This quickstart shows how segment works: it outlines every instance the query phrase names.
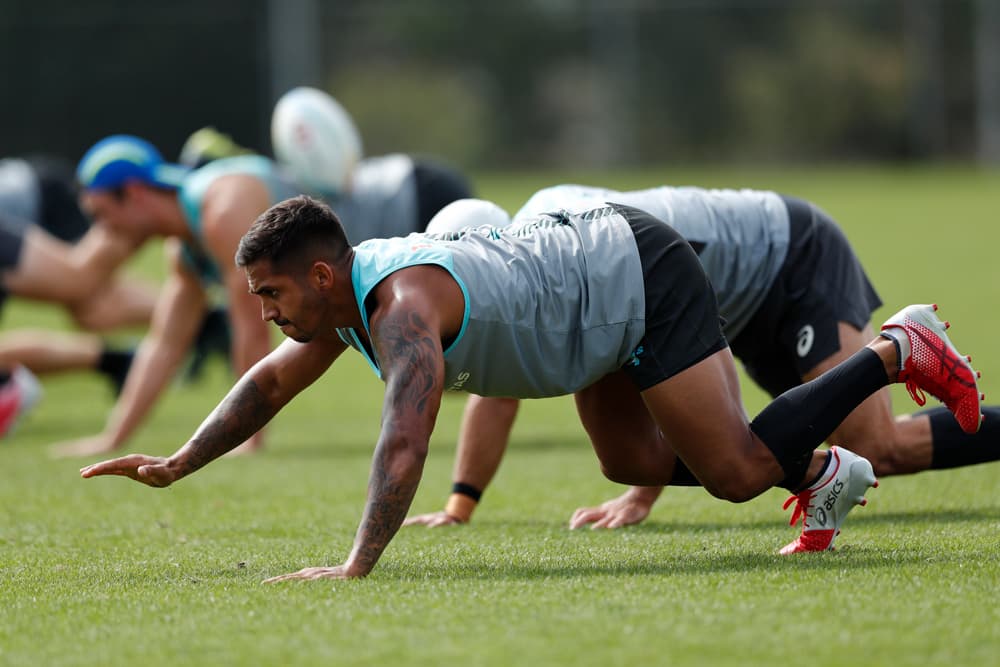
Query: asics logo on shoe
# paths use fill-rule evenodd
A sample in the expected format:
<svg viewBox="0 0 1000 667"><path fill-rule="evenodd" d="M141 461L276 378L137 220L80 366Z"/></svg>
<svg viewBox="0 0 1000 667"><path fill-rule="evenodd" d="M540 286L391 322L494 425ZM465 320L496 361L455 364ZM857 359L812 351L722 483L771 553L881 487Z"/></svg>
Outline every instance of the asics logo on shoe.
<svg viewBox="0 0 1000 667"><path fill-rule="evenodd" d="M844 486L844 482L842 480L838 479L835 483L824 501L823 507L828 511L832 510L835 503Z"/></svg>
<svg viewBox="0 0 1000 667"><path fill-rule="evenodd" d="M830 491L825 498L822 505L815 508L815 512L813 516L820 526L827 526L828 512L832 511L841 492L843 491L844 483L841 479L837 479L833 485Z"/></svg>
<svg viewBox="0 0 1000 667"><path fill-rule="evenodd" d="M815 335L814 328L808 324L801 328L797 335L796 351L799 357L803 358L807 356L813 346Z"/></svg>

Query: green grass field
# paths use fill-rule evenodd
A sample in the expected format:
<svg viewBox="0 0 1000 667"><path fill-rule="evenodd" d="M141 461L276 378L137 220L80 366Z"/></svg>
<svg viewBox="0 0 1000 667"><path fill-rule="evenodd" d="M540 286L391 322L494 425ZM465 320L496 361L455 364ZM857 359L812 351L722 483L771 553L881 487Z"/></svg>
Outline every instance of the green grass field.
<svg viewBox="0 0 1000 667"><path fill-rule="evenodd" d="M850 517L835 552L783 559L774 552L795 535L780 507L786 493L775 489L742 506L717 501L699 489L669 490L645 524L613 533L565 529L572 509L616 495L620 488L603 479L568 399L530 402L521 413L511 450L470 526L445 529L409 528L398 535L371 576L365 580L261 585L261 579L311 565L334 564L346 557L361 513L383 389L357 355L346 354L333 370L289 406L272 424L269 451L254 458L223 459L166 491L117 479L79 480L80 461L51 460L48 444L99 430L113 398L102 378L85 374L48 379L43 403L0 448L0 665L378 664L383 665L987 665L1000 663L1000 465L886 479ZM629 189L667 183L770 188L812 199L833 214L846 230L886 303L884 317L905 303L936 301L953 324L953 339L983 372L983 391L1000 401L1000 356L993 337L1000 328L1000 268L996 260L1000 174L958 169L648 170L640 173L482 175L480 193L513 209L536 188L568 179ZM128 450L167 455L181 444L232 383L220 361L199 384L174 386ZM413 511L438 510L446 497L462 399L446 397ZM2 326L66 326L65 318L51 309L11 302ZM154 277L163 272L159 256L150 250L133 269ZM765 399L752 385L743 385L749 411L759 410ZM913 406L903 390L894 394L898 412Z"/></svg>

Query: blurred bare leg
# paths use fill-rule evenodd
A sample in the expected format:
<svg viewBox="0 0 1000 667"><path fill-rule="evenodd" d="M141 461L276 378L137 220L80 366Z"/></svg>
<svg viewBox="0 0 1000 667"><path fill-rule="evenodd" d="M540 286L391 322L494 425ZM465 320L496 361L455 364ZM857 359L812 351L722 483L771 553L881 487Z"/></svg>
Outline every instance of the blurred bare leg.
<svg viewBox="0 0 1000 667"><path fill-rule="evenodd" d="M11 367L18 363L25 366L36 374L43 374L79 370L95 370L104 347L100 337L89 334L58 333L42 330L19 330L0 335L0 367Z"/></svg>

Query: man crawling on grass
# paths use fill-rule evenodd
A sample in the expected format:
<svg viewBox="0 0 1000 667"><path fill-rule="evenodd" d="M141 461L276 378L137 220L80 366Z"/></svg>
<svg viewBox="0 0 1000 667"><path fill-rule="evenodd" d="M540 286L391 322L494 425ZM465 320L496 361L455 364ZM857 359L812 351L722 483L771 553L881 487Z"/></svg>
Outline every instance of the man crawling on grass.
<svg viewBox="0 0 1000 667"><path fill-rule="evenodd" d="M682 465L714 496L734 502L746 501L777 485L812 498L828 518L822 529L834 531L875 480L869 461L841 448L815 450L859 402L890 382L908 382L942 399L966 432L976 432L981 420L976 373L950 342L932 306L909 306L888 320L879 337L829 372L778 397L750 422L745 415L732 354L721 331L715 295L692 247L668 225L638 209L610 203L582 212L544 214L502 229L485 226L445 237L421 234L349 245L337 216L326 205L304 196L275 204L257 219L240 243L235 262L246 271L249 288L261 301L263 319L273 321L289 339L251 368L200 426L190 440L169 458L133 454L83 468L82 476L123 475L152 486L165 487L233 449L270 421L287 402L321 376L349 346L361 353L386 385L380 437L375 448L365 510L351 551L342 564L309 568L266 580L362 577L370 573L404 520L417 488L444 390L460 389L484 396L530 398L574 394L580 416L606 476L620 483L648 486L667 484Z"/></svg>

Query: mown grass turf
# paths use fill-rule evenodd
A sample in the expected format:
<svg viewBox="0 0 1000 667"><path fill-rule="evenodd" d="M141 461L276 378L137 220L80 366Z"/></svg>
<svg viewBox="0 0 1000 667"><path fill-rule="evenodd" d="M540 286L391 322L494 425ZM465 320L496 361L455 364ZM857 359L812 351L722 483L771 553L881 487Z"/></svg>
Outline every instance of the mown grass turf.
<svg viewBox="0 0 1000 667"><path fill-rule="evenodd" d="M698 489L670 489L645 524L618 532L567 531L564 524L575 506L605 499L620 489L602 478L568 399L529 402L518 421L511 450L470 526L448 529L406 529L397 536L374 573L363 581L261 585L261 579L311 565L334 564L347 555L362 508L372 447L377 434L382 387L356 355L346 357L275 420L265 455L220 461L169 489L156 491L122 479L79 480L79 462L48 459L47 444L99 430L113 398L101 378L83 375L47 379L45 401L0 448L0 665L137 664L633 665L638 664L987 665L1000 658L1000 468L997 464L883 480L867 507L853 512L834 553L782 559L774 551L795 535L779 508L785 493L774 490L745 505L723 504ZM814 199L843 224L885 301L882 317L908 302L938 301L960 348L973 354L988 396L1000 397L1000 359L995 344L1000 269L996 266L998 174L961 169L907 170L866 168L845 170L665 170L620 174L485 175L479 180L481 193L513 209L536 188L566 179L627 188L669 183L772 188ZM199 384L173 386L128 450L167 455L183 442L232 382L217 361ZM438 510L447 493L461 397L446 397L413 511ZM66 324L57 312L16 302L7 305L3 327ZM136 270L155 277L163 272L156 253L147 251ZM760 392L745 384L745 398L752 413L764 404ZM897 411L912 407L904 392L895 392Z"/></svg>

